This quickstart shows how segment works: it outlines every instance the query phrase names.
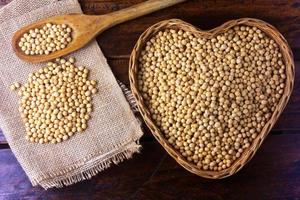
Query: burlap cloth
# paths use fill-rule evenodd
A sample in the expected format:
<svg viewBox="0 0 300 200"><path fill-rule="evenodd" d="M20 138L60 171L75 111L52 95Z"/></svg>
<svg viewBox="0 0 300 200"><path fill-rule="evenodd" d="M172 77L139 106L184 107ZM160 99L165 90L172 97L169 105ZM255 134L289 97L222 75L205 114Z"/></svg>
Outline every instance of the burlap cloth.
<svg viewBox="0 0 300 200"><path fill-rule="evenodd" d="M27 79L28 74L38 69L46 63L32 64L21 61L13 52L11 45L12 36L15 31L25 25L47 17L69 13L77 13L81 12L80 6L76 0L14 0L0 10L0 125L8 142L14 154L29 178L33 185L40 185L46 189L52 187L60 187L78 182L90 178L113 163L117 164L123 160L131 157L133 153L139 151L140 147L138 141L142 134L139 124L133 113L107 63L105 58L96 42L94 41L83 49L72 54L77 60L77 66L82 65L87 66L91 71L91 78L98 81L99 93L93 97L94 110L88 123L88 129L82 133L77 133L68 140L58 144L44 144L30 143L25 140L25 129L20 117L18 110L18 94L9 90L9 86L15 82L25 83Z"/></svg>

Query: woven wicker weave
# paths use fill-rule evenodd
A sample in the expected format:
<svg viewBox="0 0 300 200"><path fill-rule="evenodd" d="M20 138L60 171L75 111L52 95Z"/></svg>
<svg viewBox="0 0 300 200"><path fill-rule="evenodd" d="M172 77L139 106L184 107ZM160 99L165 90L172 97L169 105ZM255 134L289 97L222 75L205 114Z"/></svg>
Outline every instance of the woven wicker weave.
<svg viewBox="0 0 300 200"><path fill-rule="evenodd" d="M141 35L134 48L130 57L129 72L130 83L133 94L137 102L140 111L147 125L150 129L157 140L174 159L187 170L202 177L216 179L224 178L232 175L238 171L252 158L276 122L286 105L290 97L294 83L294 66L293 55L290 48L282 35L271 25L263 21L250 18L244 18L236 20L228 21L228 22L216 28L209 31L202 31L189 24L177 19L162 21L150 27ZM177 29L181 29L192 33L199 38L210 38L224 32L237 25L243 25L254 26L262 30L270 37L274 39L279 46L285 62L286 70L286 83L284 92L278 104L269 121L265 125L261 132L253 142L249 148L244 151L240 158L235 161L229 168L221 171L206 171L201 169L194 164L188 161L176 150L169 144L164 135L154 123L151 119L150 113L145 105L143 99L138 90L137 82L138 60L140 54L145 44L149 39L160 31L168 28Z"/></svg>

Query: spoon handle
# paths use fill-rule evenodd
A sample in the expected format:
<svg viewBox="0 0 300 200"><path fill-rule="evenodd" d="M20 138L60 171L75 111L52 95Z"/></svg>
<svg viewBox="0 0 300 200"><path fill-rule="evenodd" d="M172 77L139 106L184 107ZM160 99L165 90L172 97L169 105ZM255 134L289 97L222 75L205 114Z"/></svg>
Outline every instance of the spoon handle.
<svg viewBox="0 0 300 200"><path fill-rule="evenodd" d="M122 9L118 11L113 12L106 15L110 19L110 23L107 28L114 26L123 22L128 21L147 14L163 9L182 2L187 1L185 0L148 0L148 1L138 4L132 6L128 8Z"/></svg>

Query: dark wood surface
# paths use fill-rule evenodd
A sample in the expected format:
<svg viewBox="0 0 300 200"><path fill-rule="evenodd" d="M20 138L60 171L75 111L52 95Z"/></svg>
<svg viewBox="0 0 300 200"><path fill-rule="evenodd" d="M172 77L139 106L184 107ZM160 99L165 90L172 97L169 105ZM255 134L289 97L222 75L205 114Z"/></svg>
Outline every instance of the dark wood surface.
<svg viewBox="0 0 300 200"><path fill-rule="evenodd" d="M243 17L255 17L266 21L274 25L287 39L294 53L296 65L296 76L294 92L288 105L272 131L254 158L240 172L233 176L222 180L209 180L198 177L184 170L172 159L154 139L148 129L144 126L145 134L142 139L143 151L131 159L109 169L89 180L63 189L51 189L46 191L38 187L32 187L26 176L8 146L4 137L0 132L0 199L109 199L113 200L134 199L169 200L210 199L217 200L238 199L300 199L300 81L299 76L300 62L300 1L238 0L230 1L222 0L213 0L203 1L191 0L183 4L154 13L120 25L104 32L97 39L116 77L128 85L128 60L131 50L139 36L147 27L161 20L173 18L180 18L202 29L209 29L222 24L228 20ZM141 0L80 0L84 12L90 14L102 14L114 11L143 1ZM5 1L0 1L0 6Z"/></svg>

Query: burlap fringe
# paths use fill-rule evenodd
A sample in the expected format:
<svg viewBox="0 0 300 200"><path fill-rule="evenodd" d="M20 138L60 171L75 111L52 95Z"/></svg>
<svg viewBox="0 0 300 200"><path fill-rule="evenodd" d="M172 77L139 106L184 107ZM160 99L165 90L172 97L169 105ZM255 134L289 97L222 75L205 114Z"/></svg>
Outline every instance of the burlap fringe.
<svg viewBox="0 0 300 200"><path fill-rule="evenodd" d="M57 180L50 181L49 180L39 180L33 179L32 182L33 185L38 185L42 186L46 190L53 187L62 188L60 187L71 185L81 181L90 179L94 176L98 174L100 172L108 168L113 164L117 164L123 161L123 160L131 158L134 153L139 153L141 148L141 146L138 141L137 142L133 142L133 144L130 144L128 148L121 152L117 153L109 158L94 165L92 163L92 167L84 170L74 175L61 178L61 179L56 177L63 174L64 176L64 172L57 174L52 174L48 175L50 179L52 178Z"/></svg>
<svg viewBox="0 0 300 200"><path fill-rule="evenodd" d="M50 173L46 175L42 175L39 179L31 179L31 181L33 186L38 185L42 187L47 190L47 189L55 187L59 188L70 185L74 184L81 181L90 179L97 174L102 171L108 168L113 164L117 164L123 161L123 160L131 158L134 153L139 153L141 148L138 139L123 147L121 152L116 153L108 158L102 161L97 160L91 163L91 167L87 167L78 173L74 172L79 166L83 166L85 162L92 158L87 156L83 163L79 163L73 166L58 173ZM139 112L136 102L130 90L121 82L117 81L133 112L136 114ZM137 115L136 117L140 125L141 121ZM70 173L72 170L73 172L72 175L68 176L66 174Z"/></svg>
<svg viewBox="0 0 300 200"><path fill-rule="evenodd" d="M136 100L135 100L133 95L131 91L121 82L117 80L118 83L123 92L123 93L125 96L130 105L131 109L134 113L139 112Z"/></svg>

